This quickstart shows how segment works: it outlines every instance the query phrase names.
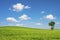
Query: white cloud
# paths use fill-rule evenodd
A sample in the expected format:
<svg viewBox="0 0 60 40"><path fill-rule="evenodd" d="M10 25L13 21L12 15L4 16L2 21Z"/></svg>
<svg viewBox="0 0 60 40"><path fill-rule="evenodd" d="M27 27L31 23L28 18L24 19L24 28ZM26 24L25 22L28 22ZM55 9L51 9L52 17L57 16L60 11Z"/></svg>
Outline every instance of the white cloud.
<svg viewBox="0 0 60 40"><path fill-rule="evenodd" d="M15 18L11 17L9 17L5 19L9 22L18 22Z"/></svg>
<svg viewBox="0 0 60 40"><path fill-rule="evenodd" d="M14 4L12 8L14 12L15 11L18 12L24 10L22 9L27 9L31 8L31 7L23 5L22 3L16 3L18 4ZM11 10L11 8L8 9Z"/></svg>
<svg viewBox="0 0 60 40"><path fill-rule="evenodd" d="M39 25L37 26L43 25L41 23L37 23L34 25Z"/></svg>
<svg viewBox="0 0 60 40"><path fill-rule="evenodd" d="M30 20L32 18L28 17L28 15L24 14L18 18L21 20Z"/></svg>
<svg viewBox="0 0 60 40"><path fill-rule="evenodd" d="M23 26L23 24L16 24L16 26Z"/></svg>
<svg viewBox="0 0 60 40"><path fill-rule="evenodd" d="M56 24L60 24L60 22L56 22Z"/></svg>
<svg viewBox="0 0 60 40"><path fill-rule="evenodd" d="M13 6L13 10L16 11L22 11L24 9L24 5L20 4L22 3L18 3L14 5Z"/></svg>
<svg viewBox="0 0 60 40"><path fill-rule="evenodd" d="M26 6L25 5L25 9L28 9L32 7Z"/></svg>
<svg viewBox="0 0 60 40"><path fill-rule="evenodd" d="M45 16L45 18L51 20L55 19L55 18L52 14L48 14L50 15Z"/></svg>

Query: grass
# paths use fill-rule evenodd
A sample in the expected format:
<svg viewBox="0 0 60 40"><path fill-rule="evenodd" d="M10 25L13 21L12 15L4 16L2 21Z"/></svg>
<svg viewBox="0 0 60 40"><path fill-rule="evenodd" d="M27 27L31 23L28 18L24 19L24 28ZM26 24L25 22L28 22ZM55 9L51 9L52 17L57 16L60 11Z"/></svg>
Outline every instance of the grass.
<svg viewBox="0 0 60 40"><path fill-rule="evenodd" d="M16 27L12 26L14 27L10 26L6 26L8 27L0 27L0 40L60 40L60 30L51 30L39 29L30 28L18 27L14 26Z"/></svg>

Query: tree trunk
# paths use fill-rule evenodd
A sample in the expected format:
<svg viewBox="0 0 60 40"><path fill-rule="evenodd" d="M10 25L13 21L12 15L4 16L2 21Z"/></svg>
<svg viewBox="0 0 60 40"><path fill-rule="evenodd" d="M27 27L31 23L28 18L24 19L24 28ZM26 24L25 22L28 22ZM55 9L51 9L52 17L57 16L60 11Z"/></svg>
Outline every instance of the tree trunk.
<svg viewBox="0 0 60 40"><path fill-rule="evenodd" d="M51 29L52 31L54 28L54 26L52 26Z"/></svg>

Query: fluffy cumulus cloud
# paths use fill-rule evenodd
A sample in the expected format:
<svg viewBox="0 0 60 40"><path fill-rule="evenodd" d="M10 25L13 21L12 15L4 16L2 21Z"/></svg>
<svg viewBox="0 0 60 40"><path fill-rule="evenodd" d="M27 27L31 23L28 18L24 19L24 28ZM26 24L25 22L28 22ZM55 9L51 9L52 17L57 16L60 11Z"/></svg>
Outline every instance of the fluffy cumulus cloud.
<svg viewBox="0 0 60 40"><path fill-rule="evenodd" d="M30 20L32 18L28 16L29 15L24 14L18 18L21 20Z"/></svg>
<svg viewBox="0 0 60 40"><path fill-rule="evenodd" d="M22 9L27 9L31 8L31 7L23 5L22 3L16 3L18 4L14 4L12 8L13 8L13 11L17 11L18 12L24 10Z"/></svg>
<svg viewBox="0 0 60 40"><path fill-rule="evenodd" d="M9 17L5 19L9 22L18 22L15 18L11 17Z"/></svg>
<svg viewBox="0 0 60 40"><path fill-rule="evenodd" d="M51 20L55 19L55 18L52 14L48 14L50 15L45 16L45 18Z"/></svg>
<svg viewBox="0 0 60 40"><path fill-rule="evenodd" d="M37 23L34 25L38 25L39 26L43 24L41 23Z"/></svg>
<svg viewBox="0 0 60 40"><path fill-rule="evenodd" d="M23 26L23 24L16 24L16 26Z"/></svg>
<svg viewBox="0 0 60 40"><path fill-rule="evenodd" d="M26 6L23 8L28 9L32 7Z"/></svg>
<svg viewBox="0 0 60 40"><path fill-rule="evenodd" d="M18 3L14 5L13 6L13 11L20 11L24 9L24 5L20 4L22 3Z"/></svg>
<svg viewBox="0 0 60 40"><path fill-rule="evenodd" d="M60 22L56 22L56 24L60 24Z"/></svg>

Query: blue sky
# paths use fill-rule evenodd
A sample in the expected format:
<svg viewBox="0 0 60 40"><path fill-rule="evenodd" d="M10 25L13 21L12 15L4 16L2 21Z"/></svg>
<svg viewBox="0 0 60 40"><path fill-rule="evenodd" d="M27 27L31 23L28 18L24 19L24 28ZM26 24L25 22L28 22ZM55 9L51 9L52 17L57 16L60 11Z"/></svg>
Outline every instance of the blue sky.
<svg viewBox="0 0 60 40"><path fill-rule="evenodd" d="M49 28L48 23L52 20L56 22L55 28L60 28L59 25L60 27L60 0L0 0L0 26L6 26L10 25L11 27L11 25L18 26L23 26L35 28Z"/></svg>

